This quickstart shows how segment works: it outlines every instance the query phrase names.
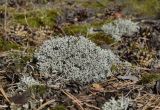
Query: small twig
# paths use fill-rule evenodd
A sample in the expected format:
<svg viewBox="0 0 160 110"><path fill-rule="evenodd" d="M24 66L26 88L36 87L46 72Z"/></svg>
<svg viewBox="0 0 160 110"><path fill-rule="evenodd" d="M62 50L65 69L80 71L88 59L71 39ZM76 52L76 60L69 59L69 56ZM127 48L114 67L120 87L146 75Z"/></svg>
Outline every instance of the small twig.
<svg viewBox="0 0 160 110"><path fill-rule="evenodd" d="M97 107L89 104L88 103L84 103L85 105L91 108L93 108L97 110L99 110L101 109Z"/></svg>
<svg viewBox="0 0 160 110"><path fill-rule="evenodd" d="M6 100L10 103L12 102L8 99L8 98L4 90L0 84L0 91Z"/></svg>
<svg viewBox="0 0 160 110"><path fill-rule="evenodd" d="M5 0L5 8L4 21L4 31L6 39L7 37L7 31L6 33L7 29L7 8L8 2L9 1Z"/></svg>
<svg viewBox="0 0 160 110"><path fill-rule="evenodd" d="M85 110L84 109L81 105L81 102L75 97L69 93L64 91L65 90L60 90L71 99L79 106L81 110Z"/></svg>
<svg viewBox="0 0 160 110"><path fill-rule="evenodd" d="M5 73L7 71L2 71L4 70L0 71L0 73Z"/></svg>
<svg viewBox="0 0 160 110"><path fill-rule="evenodd" d="M26 9L24 13L26 14L24 14L26 25L27 23L28 28L32 33L32 29L30 28L29 27L30 27L26 16L27 14Z"/></svg>
<svg viewBox="0 0 160 110"><path fill-rule="evenodd" d="M84 110L82 106L81 107L82 102L80 101L75 97L71 94L67 92L66 92L63 90L61 91L65 94L71 99L75 102L77 102L77 105L80 106L81 109ZM97 110L99 110L101 109L93 105L89 104L85 102L84 103L85 105L91 108L93 108Z"/></svg>
<svg viewBox="0 0 160 110"><path fill-rule="evenodd" d="M50 100L43 104L37 109L35 110L40 110L44 108L45 106L50 104L56 101L53 99L51 100Z"/></svg>
<svg viewBox="0 0 160 110"><path fill-rule="evenodd" d="M0 54L0 58L3 57L9 56L8 55L8 53L6 52L1 52Z"/></svg>
<svg viewBox="0 0 160 110"><path fill-rule="evenodd" d="M146 70L150 71L152 69L143 67L137 66L130 65L132 66L128 65L130 67L136 68L140 70Z"/></svg>
<svg viewBox="0 0 160 110"><path fill-rule="evenodd" d="M0 109L3 109L9 107L6 105L0 105Z"/></svg>

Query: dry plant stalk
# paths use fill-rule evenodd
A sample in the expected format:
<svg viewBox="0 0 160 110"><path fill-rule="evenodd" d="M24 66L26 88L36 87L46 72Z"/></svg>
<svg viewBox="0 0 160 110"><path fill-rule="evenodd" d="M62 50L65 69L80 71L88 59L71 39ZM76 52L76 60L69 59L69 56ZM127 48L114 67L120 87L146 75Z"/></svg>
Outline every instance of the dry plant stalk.
<svg viewBox="0 0 160 110"><path fill-rule="evenodd" d="M63 90L60 90L71 99L79 106L81 110L83 110L85 109L81 106L82 104L83 103L71 94ZM98 110L99 110L101 109L97 107L89 104L85 102L83 102L85 105L91 108Z"/></svg>
<svg viewBox="0 0 160 110"><path fill-rule="evenodd" d="M4 97L7 101L8 103L12 103L11 102L8 98L1 84L0 86L0 91Z"/></svg>
<svg viewBox="0 0 160 110"><path fill-rule="evenodd" d="M5 37L7 37L7 31L6 33L7 29L7 9L8 1L6 0L5 3L5 12L4 21L4 25Z"/></svg>
<svg viewBox="0 0 160 110"><path fill-rule="evenodd" d="M65 90L60 90L71 99L79 106L81 110L83 110L85 109L81 106L81 102L79 100L69 93L64 91Z"/></svg>

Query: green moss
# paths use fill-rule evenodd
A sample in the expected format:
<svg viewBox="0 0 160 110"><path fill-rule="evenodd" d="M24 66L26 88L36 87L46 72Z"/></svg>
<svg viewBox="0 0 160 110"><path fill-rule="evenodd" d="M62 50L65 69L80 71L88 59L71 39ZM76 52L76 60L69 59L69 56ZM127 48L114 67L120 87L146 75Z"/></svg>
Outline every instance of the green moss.
<svg viewBox="0 0 160 110"><path fill-rule="evenodd" d="M66 107L65 107L62 105L58 105L53 109L51 110L67 110Z"/></svg>
<svg viewBox="0 0 160 110"><path fill-rule="evenodd" d="M55 25L56 21L56 17L59 15L59 11L52 9L41 9L43 10L39 10L29 11L25 13L24 12L22 13L23 12L17 13L19 12L14 13L14 21L15 23L19 23L24 25L28 25L27 24L32 27L37 27L44 26L48 25L46 26L51 26L51 27Z"/></svg>
<svg viewBox="0 0 160 110"><path fill-rule="evenodd" d="M89 33L88 38L94 42L99 45L104 44L110 44L115 43L115 41L111 36L107 35L106 34L102 32L99 32L94 34L90 34ZM105 24L109 23L113 21L112 19L104 19L106 20L95 21L91 23L91 27L95 28L96 29L101 29L101 27Z"/></svg>
<svg viewBox="0 0 160 110"><path fill-rule="evenodd" d="M96 1L92 1L88 0L90 1L83 1L81 2L82 6L84 6L86 8L99 9L105 8L106 6L111 0L104 0Z"/></svg>
<svg viewBox="0 0 160 110"><path fill-rule="evenodd" d="M16 9L11 7L7 7L7 13L12 13L16 11ZM5 5L0 5L0 12L5 12Z"/></svg>
<svg viewBox="0 0 160 110"><path fill-rule="evenodd" d="M143 84L152 83L152 82L160 79L160 74L158 73L150 73L152 74L145 73L147 74L143 74L142 78L139 82L139 84Z"/></svg>
<svg viewBox="0 0 160 110"><path fill-rule="evenodd" d="M91 24L93 28L100 28L105 24L109 23L113 21L113 19L103 19L105 20L93 21Z"/></svg>
<svg viewBox="0 0 160 110"><path fill-rule="evenodd" d="M141 16L145 15L146 16L157 16L155 15L159 14L160 10L160 1L158 0L127 0L126 3L126 5L135 11L137 11L135 12Z"/></svg>
<svg viewBox="0 0 160 110"><path fill-rule="evenodd" d="M50 1L54 1L52 0L33 0L31 1L37 3L41 4L45 4L49 2Z"/></svg>
<svg viewBox="0 0 160 110"><path fill-rule="evenodd" d="M117 65L112 65L111 68L111 72L116 72L118 69Z"/></svg>
<svg viewBox="0 0 160 110"><path fill-rule="evenodd" d="M79 23L75 24L69 24L71 25L64 26L62 30L66 33L64 34L71 35L77 35L75 34L87 35L88 30L92 27L95 28L101 28L103 24L104 24L108 23L112 21L112 19L104 19L106 20L94 21L90 23L78 24Z"/></svg>
<svg viewBox="0 0 160 110"><path fill-rule="evenodd" d="M42 96L46 91L47 89L47 87L43 85L34 85L32 86L28 89L32 92L30 93L37 94L38 94Z"/></svg>
<svg viewBox="0 0 160 110"><path fill-rule="evenodd" d="M90 24L75 24L68 26L64 26L63 31L64 29L65 34L70 35L77 35L75 34L87 35L87 32L90 27L91 27Z"/></svg>
<svg viewBox="0 0 160 110"><path fill-rule="evenodd" d="M7 41L1 38L0 39L0 51L8 51L12 49L20 49L21 47L21 46L13 42Z"/></svg>
<svg viewBox="0 0 160 110"><path fill-rule="evenodd" d="M94 34L88 35L89 39L94 42L98 45L105 44L111 44L115 42L115 41L112 37L108 36L104 33L98 33Z"/></svg>

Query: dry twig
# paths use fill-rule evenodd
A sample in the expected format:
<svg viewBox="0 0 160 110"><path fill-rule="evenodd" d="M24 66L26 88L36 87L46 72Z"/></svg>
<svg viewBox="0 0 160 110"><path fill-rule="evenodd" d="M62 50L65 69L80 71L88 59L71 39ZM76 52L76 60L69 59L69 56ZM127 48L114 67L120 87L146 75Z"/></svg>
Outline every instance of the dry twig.
<svg viewBox="0 0 160 110"><path fill-rule="evenodd" d="M69 93L64 91L65 90L60 90L71 99L79 106L81 110L85 110L84 109L81 105L81 102L75 97Z"/></svg>
<svg viewBox="0 0 160 110"><path fill-rule="evenodd" d="M2 71L4 70L0 71L0 73L5 73L7 71Z"/></svg>
<svg viewBox="0 0 160 110"><path fill-rule="evenodd" d="M67 92L66 93L63 89L62 92L75 102L81 109L81 110L85 110L84 109L81 105L82 105L82 102L80 101L75 97L71 94ZM93 105L89 104L85 102L84 103L85 105L91 108L93 108L97 110L99 110L101 109Z"/></svg>
<svg viewBox="0 0 160 110"><path fill-rule="evenodd" d="M99 110L101 109L97 107L89 104L88 103L84 103L85 105L91 108L93 108L97 110Z"/></svg>
<svg viewBox="0 0 160 110"><path fill-rule="evenodd" d="M8 99L8 98L3 88L2 89L2 85L0 85L0 91L6 100L10 103L12 102Z"/></svg>
<svg viewBox="0 0 160 110"><path fill-rule="evenodd" d="M5 0L5 10L4 21L4 25L5 37L7 37L7 31L6 33L7 29L7 8L8 2L9 1Z"/></svg>

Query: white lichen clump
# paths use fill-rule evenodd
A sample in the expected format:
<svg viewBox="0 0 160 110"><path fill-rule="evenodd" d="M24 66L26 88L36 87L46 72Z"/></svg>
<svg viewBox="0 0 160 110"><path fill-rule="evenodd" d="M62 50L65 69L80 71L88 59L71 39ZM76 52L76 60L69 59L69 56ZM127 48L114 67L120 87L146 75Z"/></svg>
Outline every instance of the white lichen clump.
<svg viewBox="0 0 160 110"><path fill-rule="evenodd" d="M117 100L114 100L116 99L112 97L107 103L106 101L102 107L102 110L127 110L127 109L129 106L131 102L131 99L127 98L121 97Z"/></svg>
<svg viewBox="0 0 160 110"><path fill-rule="evenodd" d="M49 40L45 41L43 45L36 51L34 56L36 57L38 62L37 63L40 73L44 74L44 76L50 75L54 76L58 76L64 79L68 80L77 81L83 84L94 82L97 82L105 80L107 76L111 75L111 69L110 71L112 64L114 64L120 62L117 56L110 50L106 50L102 49L95 44L89 40L82 36L78 37L68 36L64 36L66 37L58 38L52 38Z"/></svg>
<svg viewBox="0 0 160 110"><path fill-rule="evenodd" d="M36 80L31 76L25 75L24 75L20 78L20 82L18 83L17 84L18 89L21 90L25 91L26 90L30 87L32 87L34 85L40 85L40 82Z"/></svg>
<svg viewBox="0 0 160 110"><path fill-rule="evenodd" d="M122 39L120 38L124 35L128 35L129 36L135 33L136 32L138 32L140 27L139 28L138 23L132 22L131 20L125 19L120 19L116 20L108 24L106 24L102 26L102 30L107 34L112 36L114 39L118 41Z"/></svg>
<svg viewBox="0 0 160 110"><path fill-rule="evenodd" d="M31 76L25 76L21 77L20 83L23 84L28 85L26 86L31 87L33 85L37 85L41 84L37 81Z"/></svg>

